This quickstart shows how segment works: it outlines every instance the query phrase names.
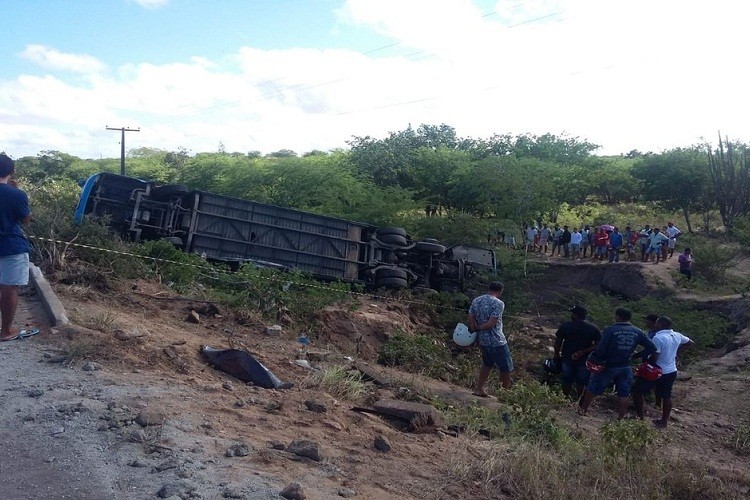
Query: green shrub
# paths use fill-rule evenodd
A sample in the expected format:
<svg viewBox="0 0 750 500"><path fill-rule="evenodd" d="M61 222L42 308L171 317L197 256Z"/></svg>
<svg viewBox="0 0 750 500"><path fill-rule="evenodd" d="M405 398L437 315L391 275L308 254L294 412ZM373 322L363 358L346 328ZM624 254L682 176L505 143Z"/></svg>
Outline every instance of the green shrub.
<svg viewBox="0 0 750 500"><path fill-rule="evenodd" d="M150 267L150 271L162 281L166 283L171 282L178 287L188 285L198 281L202 274L214 272L211 265L197 255L185 253L166 240L154 240L145 242L137 248L137 253L142 256L150 258L145 261Z"/></svg>
<svg viewBox="0 0 750 500"><path fill-rule="evenodd" d="M408 371L419 373L434 377L442 374L450 358L450 352L437 340L425 335L410 335L400 332L389 339L378 351L378 363L388 366L398 366Z"/></svg>
<svg viewBox="0 0 750 500"><path fill-rule="evenodd" d="M653 427L642 420L619 420L621 421L611 422L604 425L600 428L600 434L606 450L606 455L613 456L620 456L624 457L628 460L634 460L639 458L645 456L645 452L655 441L657 437L657 432Z"/></svg>
<svg viewBox="0 0 750 500"><path fill-rule="evenodd" d="M284 272L273 269L261 268L248 264L243 266L235 273L219 273L212 278L213 292L220 300L233 307L256 309L269 318L277 318L283 311L301 320L312 329L314 325L314 319L320 310L335 303L344 304L353 304L356 296L351 294L353 287L347 283L337 282L323 283L300 271Z"/></svg>

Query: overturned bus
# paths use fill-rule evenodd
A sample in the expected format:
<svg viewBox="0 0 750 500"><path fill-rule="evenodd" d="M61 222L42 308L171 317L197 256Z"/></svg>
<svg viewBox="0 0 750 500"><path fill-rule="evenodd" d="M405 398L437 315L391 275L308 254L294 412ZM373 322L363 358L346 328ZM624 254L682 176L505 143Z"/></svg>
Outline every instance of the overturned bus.
<svg viewBox="0 0 750 500"><path fill-rule="evenodd" d="M85 216L109 216L112 228L131 241L166 239L184 251L200 255L207 259L236 265L250 263L254 265L298 270L309 273L319 279L363 284L371 288L405 288L450 291L462 289L465 279L480 269L496 271L495 253L490 249L465 245L458 245L447 248L434 239L414 241L403 228L377 226L190 189L181 185L158 185L152 182L110 173L98 173L85 181L75 215L76 222L81 222Z"/></svg>

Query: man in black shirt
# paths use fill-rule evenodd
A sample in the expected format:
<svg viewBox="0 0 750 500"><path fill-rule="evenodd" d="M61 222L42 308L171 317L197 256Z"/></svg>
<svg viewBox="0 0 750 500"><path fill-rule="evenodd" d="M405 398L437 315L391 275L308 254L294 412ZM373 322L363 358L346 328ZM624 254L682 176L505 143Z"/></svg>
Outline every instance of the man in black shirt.
<svg viewBox="0 0 750 500"><path fill-rule="evenodd" d="M571 321L562 323L556 333L556 339L554 347L554 355L556 359L561 359L562 369L562 385L564 395L569 396L574 382L575 382L578 396L582 395L589 378L589 372L586 368L585 363L589 353L595 349L602 337L599 328L586 320L587 310L579 304L570 309Z"/></svg>

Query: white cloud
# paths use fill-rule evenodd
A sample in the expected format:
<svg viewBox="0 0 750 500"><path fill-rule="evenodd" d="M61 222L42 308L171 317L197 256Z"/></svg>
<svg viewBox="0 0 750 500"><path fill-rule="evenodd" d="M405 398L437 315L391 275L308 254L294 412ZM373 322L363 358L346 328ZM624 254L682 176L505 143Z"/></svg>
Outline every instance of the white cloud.
<svg viewBox="0 0 750 500"><path fill-rule="evenodd" d="M83 82L67 82L54 77L21 76L11 81L0 81L0 134L4 139L4 149L17 156L54 148L84 157L117 156L117 136L104 132L104 125L141 127L141 132L128 137L128 147L188 148L193 151L213 151L221 141L229 151L294 149L299 152L340 147L353 135L381 136L411 125L447 123L456 127L459 134L486 138L495 133L569 133L603 145L603 153L620 153L631 149L656 150L692 143L702 136L714 137L718 128L734 137L750 140L750 125L741 119L750 112L741 67L745 42L743 24L750 10L750 4L718 0L708 9L704 3L681 1L611 3L589 0L501 1L495 8L496 14L481 11L467 0L348 1L340 11L342 21L382 33L398 45L366 55L345 49L302 48L270 50L242 46L224 60L195 59L167 64L136 63L106 71L103 64L91 56L66 54L42 46L29 46L23 55L47 67L87 74Z"/></svg>
<svg viewBox="0 0 750 500"><path fill-rule="evenodd" d="M39 65L45 68L55 70L67 71L75 73L88 74L98 73L106 69L106 65L97 59L89 55L64 53L57 50L40 45L28 45L21 54L22 57Z"/></svg>
<svg viewBox="0 0 750 500"><path fill-rule="evenodd" d="M150 9L154 9L162 7L168 4L170 0L128 0L142 7Z"/></svg>

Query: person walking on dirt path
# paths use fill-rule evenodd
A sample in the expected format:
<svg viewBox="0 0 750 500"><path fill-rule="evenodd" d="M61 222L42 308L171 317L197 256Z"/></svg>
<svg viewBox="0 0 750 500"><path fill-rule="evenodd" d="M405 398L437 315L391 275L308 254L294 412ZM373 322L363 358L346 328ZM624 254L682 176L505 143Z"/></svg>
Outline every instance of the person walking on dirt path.
<svg viewBox="0 0 750 500"><path fill-rule="evenodd" d="M589 379L589 372L586 367L585 363L588 356L596 347L601 339L601 332L597 326L587 321L587 309L579 305L570 308L570 321L562 323L556 333L556 339L554 345L554 357L561 360L562 374L562 388L564 396L570 396L572 387L575 382L578 397L580 398Z"/></svg>
<svg viewBox="0 0 750 500"><path fill-rule="evenodd" d="M15 164L11 158L3 153L0 156L0 315L2 316L0 334L0 341L13 340L18 337L18 332L13 330L12 326L17 308L19 287L28 284L29 274L29 245L21 226L28 224L32 218L26 193L19 189L12 177L15 172Z"/></svg>
<svg viewBox="0 0 750 500"><path fill-rule="evenodd" d="M672 407L672 388L677 376L676 358L683 349L691 347L694 343L691 339L672 329L672 321L669 317L663 316L656 321L657 331L653 338L653 342L656 346L658 355L655 363L662 369L662 375L656 381L648 381L637 376L632 388L633 398L636 414L640 419L644 419L644 396L648 394L655 389L655 395L662 399L662 417L652 421L656 426L662 428L667 427L668 422Z"/></svg>
<svg viewBox="0 0 750 500"><path fill-rule="evenodd" d="M683 252L678 256L679 272L687 277L688 281L692 279L692 269L693 259L691 249L692 248L686 247Z"/></svg>
<svg viewBox="0 0 750 500"><path fill-rule="evenodd" d="M506 338L503 332L503 325L502 318L505 306L504 302L500 299L505 286L497 280L489 284L487 293L476 298L472 302L469 310L467 323L471 332L478 332L478 338L482 356L482 365L479 372L474 394L483 397L489 396L485 389L485 385L493 368L499 369L503 389L511 389L511 373L514 369L511 355Z"/></svg>
<svg viewBox="0 0 750 500"><path fill-rule="evenodd" d="M655 345L643 331L630 323L632 312L625 308L616 308L615 313L615 323L603 330L601 341L589 357L592 362L604 366L604 371L592 373L587 387L579 403L579 414L585 415L593 399L603 393L610 384L614 381L618 400L618 420L624 418L628 405L633 377L633 372L630 364L632 355L638 345L644 346L649 356L656 353L657 349Z"/></svg>

